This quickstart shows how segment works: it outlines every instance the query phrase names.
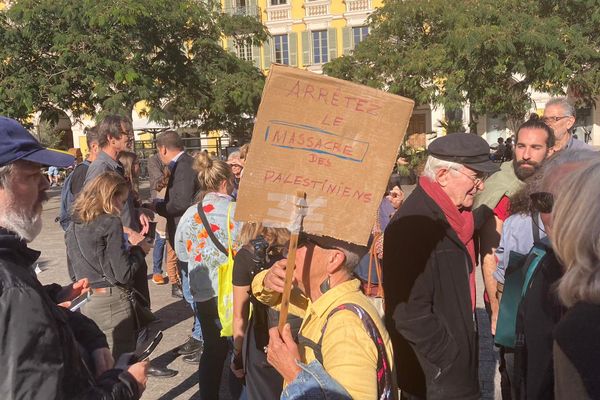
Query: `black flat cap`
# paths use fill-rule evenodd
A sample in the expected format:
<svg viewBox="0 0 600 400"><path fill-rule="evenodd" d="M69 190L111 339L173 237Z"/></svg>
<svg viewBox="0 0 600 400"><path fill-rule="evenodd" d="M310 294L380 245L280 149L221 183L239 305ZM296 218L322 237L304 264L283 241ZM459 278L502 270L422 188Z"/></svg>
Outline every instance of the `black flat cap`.
<svg viewBox="0 0 600 400"><path fill-rule="evenodd" d="M482 138L475 134L463 133L453 133L436 139L429 145L428 150L429 154L434 157L441 160L456 162L476 171L487 173L492 173L499 170L499 165L490 160L490 148L487 142Z"/></svg>

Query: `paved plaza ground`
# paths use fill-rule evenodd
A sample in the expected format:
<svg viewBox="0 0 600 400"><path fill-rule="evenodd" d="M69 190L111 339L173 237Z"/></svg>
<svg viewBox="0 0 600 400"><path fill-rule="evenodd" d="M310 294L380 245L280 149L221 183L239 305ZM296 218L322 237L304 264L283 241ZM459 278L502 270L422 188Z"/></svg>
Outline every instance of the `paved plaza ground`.
<svg viewBox="0 0 600 400"><path fill-rule="evenodd" d="M149 378L147 388L142 398L146 400L199 399L198 389L197 366L187 364L173 354L171 350L186 340L189 336L192 324L192 313L186 302L171 297L171 285L158 286L150 283L152 310L160 318L159 322L152 324L152 329L163 329L164 337L154 354L153 363L180 371L174 378L165 379ZM59 214L60 188L50 188L49 193L51 198L45 206L43 214L44 227L39 237L30 246L43 252L39 262L47 269L38 276L43 284L55 282L63 285L69 283L66 265L66 257L63 231L53 219ZM497 372L497 353L492 350L491 338L487 317L483 308L482 297L483 285L480 274L478 274L478 316L480 328L480 376L483 400L500 399L499 380ZM151 255L147 260L151 269ZM147 188L147 184L141 188Z"/></svg>

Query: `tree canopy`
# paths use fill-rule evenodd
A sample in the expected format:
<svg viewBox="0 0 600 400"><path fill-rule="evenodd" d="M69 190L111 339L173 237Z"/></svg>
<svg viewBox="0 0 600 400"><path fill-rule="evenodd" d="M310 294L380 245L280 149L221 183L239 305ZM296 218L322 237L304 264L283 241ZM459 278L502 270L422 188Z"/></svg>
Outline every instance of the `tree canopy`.
<svg viewBox="0 0 600 400"><path fill-rule="evenodd" d="M194 121L203 129L238 127L251 121L257 109L264 79L260 71L220 47L222 37L234 35L240 40L258 44L268 36L265 27L256 19L222 14L219 2L188 0L17 0L6 10L0 12L0 113L24 120L33 112L57 109L69 111L76 117L101 113L130 113L138 101L145 100L150 107L150 119L157 121L170 121L176 124Z"/></svg>
<svg viewBox="0 0 600 400"><path fill-rule="evenodd" d="M515 119L522 118L531 105L529 88L550 93L562 93L566 86L576 90L582 101L590 102L600 89L600 63L599 42L600 2L596 0L550 0L544 1L522 0L459 0L455 1L435 0L391 0L369 17L370 34L355 50L352 55L339 58L326 65L324 69L327 74L379 88L414 99L419 104L443 105L448 109L457 109L468 101L473 116L488 114L503 114Z"/></svg>

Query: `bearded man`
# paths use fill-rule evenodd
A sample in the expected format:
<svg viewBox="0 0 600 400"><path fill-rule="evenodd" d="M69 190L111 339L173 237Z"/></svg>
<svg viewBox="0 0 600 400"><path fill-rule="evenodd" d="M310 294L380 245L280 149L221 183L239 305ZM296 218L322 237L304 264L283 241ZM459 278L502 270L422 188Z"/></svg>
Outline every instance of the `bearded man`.
<svg viewBox="0 0 600 400"><path fill-rule="evenodd" d="M47 199L48 182L41 172L41 165L65 167L73 163L74 158L70 155L45 149L35 138L16 121L0 116L0 365L4 366L0 378L0 393L6 399L94 399L101 398L124 399L138 399L145 389L147 362L130 365L123 361L123 367L116 369L105 337L95 323L81 314L68 311L69 302L87 290L87 280L80 281L63 288L56 284L43 287L37 278L32 266L41 254L27 246L40 232L42 227L42 205Z"/></svg>
<svg viewBox="0 0 600 400"><path fill-rule="evenodd" d="M485 300L487 310L491 318L491 333L495 336L499 307L499 300L503 284L504 270L499 271L498 259L495 254L501 239L504 223L510 215L510 198L525 186L525 180L535 175L550 154L555 143L554 131L547 125L535 116L524 123L517 129L515 141L514 161L502 164L501 171L492 176L486 183L486 188L475 200L475 212L481 224L479 228L479 245L483 276L486 291ZM513 349L501 347L500 352L500 363L499 367L503 397L508 399L511 394L513 362ZM528 229L523 235L531 235L530 242L533 243L533 229ZM504 234L508 235L506 228ZM501 275L502 280L498 280Z"/></svg>
<svg viewBox="0 0 600 400"><path fill-rule="evenodd" d="M516 193L525 185L524 181L535 174L547 157L551 154L550 149L554 146L555 137L551 128L535 116L521 125L517 130L515 140L514 158L512 162L503 163L499 172L490 177L486 183L486 188L476 197L474 208L479 223L479 251L482 262L482 269L486 293L486 306L488 306L491 317L492 334L495 334L495 328L499 305L496 297L497 283L493 276L497 263L495 256L495 251L499 243L503 223L510 214L510 197Z"/></svg>

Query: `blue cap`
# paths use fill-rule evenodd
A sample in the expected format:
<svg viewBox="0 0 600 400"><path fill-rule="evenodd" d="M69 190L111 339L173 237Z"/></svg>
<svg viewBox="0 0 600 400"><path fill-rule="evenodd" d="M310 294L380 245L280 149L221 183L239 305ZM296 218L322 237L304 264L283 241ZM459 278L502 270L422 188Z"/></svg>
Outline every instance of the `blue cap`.
<svg viewBox="0 0 600 400"><path fill-rule="evenodd" d="M58 151L47 149L19 123L12 119L4 117L0 117L0 167L11 163L18 160L25 160L48 166L67 167L74 163L75 158L68 154Z"/></svg>

